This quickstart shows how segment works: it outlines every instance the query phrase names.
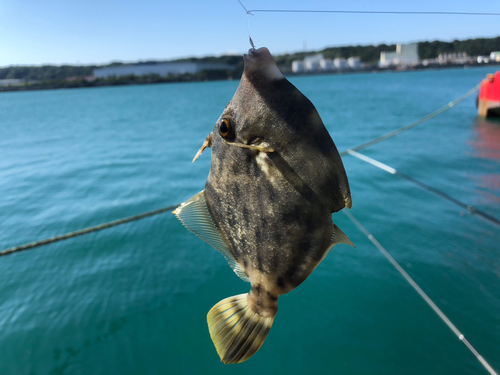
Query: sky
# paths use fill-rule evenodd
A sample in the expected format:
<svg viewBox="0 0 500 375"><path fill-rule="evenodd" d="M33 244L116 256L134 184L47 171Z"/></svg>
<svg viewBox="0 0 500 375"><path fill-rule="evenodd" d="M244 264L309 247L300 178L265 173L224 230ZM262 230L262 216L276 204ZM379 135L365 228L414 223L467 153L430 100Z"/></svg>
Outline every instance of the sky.
<svg viewBox="0 0 500 375"><path fill-rule="evenodd" d="M245 53L249 49L247 15L237 0L140 0L0 0L0 66L56 64L104 64L114 61L131 62ZM266 46L275 55L306 50L317 50L332 46L405 43L427 40L450 40L500 36L500 16L461 16L413 15L270 13L256 12L248 17L249 30L256 47ZM301 1L291 0L241 0L248 10L265 9L349 10L404 11L500 12L500 0L427 0L413 1L391 0L364 0L338 1L316 0Z"/></svg>

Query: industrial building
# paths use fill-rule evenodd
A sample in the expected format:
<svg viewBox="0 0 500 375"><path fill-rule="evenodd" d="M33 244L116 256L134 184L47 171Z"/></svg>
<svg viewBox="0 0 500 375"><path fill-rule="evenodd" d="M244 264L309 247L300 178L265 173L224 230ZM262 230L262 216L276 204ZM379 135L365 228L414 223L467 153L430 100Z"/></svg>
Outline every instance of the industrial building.
<svg viewBox="0 0 500 375"><path fill-rule="evenodd" d="M347 68L347 60L344 58L336 58L333 60L333 64L336 69L343 70Z"/></svg>
<svg viewBox="0 0 500 375"><path fill-rule="evenodd" d="M295 73L312 72L316 72L339 71L350 69L354 70L361 69L361 61L359 57L351 57L347 59L343 58L325 59L322 54L314 54L316 55L307 56L303 61L299 60L292 61L292 71Z"/></svg>
<svg viewBox="0 0 500 375"><path fill-rule="evenodd" d="M495 52L491 52L490 57L490 61L500 62L500 51L493 51Z"/></svg>
<svg viewBox="0 0 500 375"><path fill-rule="evenodd" d="M21 85L23 82L23 80L19 79L0 79L0 86L14 86Z"/></svg>
<svg viewBox="0 0 500 375"><path fill-rule="evenodd" d="M170 74L176 75L185 73L196 74L203 70L231 70L234 68L230 65L225 64L209 63L185 62L165 62L167 63L147 64L138 64L122 65L95 69L93 73L96 78L108 78L115 75L117 77L131 75L140 76L152 74L157 74L161 76L166 76Z"/></svg>
<svg viewBox="0 0 500 375"><path fill-rule="evenodd" d="M324 59L322 54L315 54L317 55L313 55L305 57L304 62L304 67L306 71L319 71L320 69L320 61Z"/></svg>
<svg viewBox="0 0 500 375"><path fill-rule="evenodd" d="M381 52L379 65L380 67L401 66L408 66L417 65L419 62L418 47L418 43L413 43L409 44L397 44L395 52Z"/></svg>
<svg viewBox="0 0 500 375"><path fill-rule="evenodd" d="M319 62L319 63L321 70L326 71L332 70L334 66L333 63L333 61L329 59L326 59L322 58Z"/></svg>
<svg viewBox="0 0 500 375"><path fill-rule="evenodd" d="M348 66L352 69L360 69L361 67L361 61L359 57L349 57L347 60L347 62Z"/></svg>
<svg viewBox="0 0 500 375"><path fill-rule="evenodd" d="M458 64L463 64L468 63L471 59L467 54L466 52L460 52L456 53L440 53L435 61L440 64L451 64L449 63Z"/></svg>
<svg viewBox="0 0 500 375"><path fill-rule="evenodd" d="M296 73L300 73L305 71L304 65L304 61L298 60L296 60L292 62L292 71Z"/></svg>

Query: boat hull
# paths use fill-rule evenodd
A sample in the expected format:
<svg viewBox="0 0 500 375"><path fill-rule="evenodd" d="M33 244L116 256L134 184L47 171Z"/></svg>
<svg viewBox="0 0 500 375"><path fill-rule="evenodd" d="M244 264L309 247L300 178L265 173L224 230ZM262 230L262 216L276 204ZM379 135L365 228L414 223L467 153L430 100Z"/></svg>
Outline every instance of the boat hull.
<svg viewBox="0 0 500 375"><path fill-rule="evenodd" d="M478 102L478 115L481 117L500 117L500 101L492 101L479 99Z"/></svg>
<svg viewBox="0 0 500 375"><path fill-rule="evenodd" d="M488 74L486 78L482 81L477 101L478 113L479 117L500 117L500 71L498 71L494 74Z"/></svg>

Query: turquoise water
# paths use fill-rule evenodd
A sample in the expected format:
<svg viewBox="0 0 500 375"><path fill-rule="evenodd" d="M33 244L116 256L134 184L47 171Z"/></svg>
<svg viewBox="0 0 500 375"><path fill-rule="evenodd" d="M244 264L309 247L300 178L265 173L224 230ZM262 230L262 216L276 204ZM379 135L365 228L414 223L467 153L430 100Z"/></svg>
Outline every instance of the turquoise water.
<svg viewBox="0 0 500 375"><path fill-rule="evenodd" d="M184 229L171 212L9 256L0 259L0 374L363 374L477 374L486 373L475 358L342 212L334 215L334 220L358 247L337 246L301 287L280 298L280 309L266 342L256 355L241 365L222 365L207 332L206 313L222 298L248 291L249 286L236 277L221 254ZM209 169L209 149L194 164L190 163L239 83L232 81L7 93L0 93L0 249L90 226L180 202L203 189ZM348 155L343 159L352 190L353 206L352 212L397 260L498 372L500 368L500 229L411 184ZM347 149L424 116L473 88L491 69L479 68L415 72L297 77L290 80L314 102L339 150ZM463 103L419 127L363 151L367 155L389 165L500 219L500 123L481 121L476 115L473 96Z"/></svg>

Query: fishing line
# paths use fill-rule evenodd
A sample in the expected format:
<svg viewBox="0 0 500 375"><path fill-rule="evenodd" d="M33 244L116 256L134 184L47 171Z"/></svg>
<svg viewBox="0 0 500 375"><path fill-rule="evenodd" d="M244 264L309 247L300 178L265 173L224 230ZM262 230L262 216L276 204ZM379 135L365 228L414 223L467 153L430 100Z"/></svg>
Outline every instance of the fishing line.
<svg viewBox="0 0 500 375"><path fill-rule="evenodd" d="M56 242L89 233L98 231L115 226L138 220L155 215L173 210L179 206L178 204L151 211L110 222L109 222L75 231L41 240L18 246L13 247L0 251L0 257L25 250Z"/></svg>
<svg viewBox="0 0 500 375"><path fill-rule="evenodd" d="M253 15L250 10L249 12L240 0L238 0L238 1L245 11L246 13L247 28L248 32L249 39L250 45L251 45L253 50L255 50L255 47L253 41L251 37L249 23L248 15Z"/></svg>
<svg viewBox="0 0 500 375"><path fill-rule="evenodd" d="M396 269L434 311L444 322L450 329L464 344L476 357L479 361L491 375L498 375L495 371L483 357L479 353L451 321L409 275L389 253L375 238L352 214L346 210L341 211L355 224L358 228L382 253Z"/></svg>
<svg viewBox="0 0 500 375"><path fill-rule="evenodd" d="M383 254L434 311L474 355L491 375L498 375L490 365L468 341L465 337L447 317L387 251L349 211L343 210L344 214L354 223ZM349 154L366 161L370 160L370 163L392 174L396 174L411 181L420 185L442 197L460 205L465 205L468 210L472 213L479 214L488 219L487 215L432 188L416 180L397 171L393 168L365 156L354 151L382 141L408 130L454 106L479 89L480 84L463 96L444 107L417 121L371 141L344 151L341 155ZM174 205L136 215L91 227L18 246L8 248L0 252L0 257L6 255L34 248L75 237L81 235L102 230L108 228L174 210L179 204Z"/></svg>
<svg viewBox="0 0 500 375"><path fill-rule="evenodd" d="M173 210L180 205L179 204L175 205L137 215L92 227L87 228L41 240L13 247L0 251L0 257L22 251L39 247L40 246L67 239L81 235L97 231L136 220ZM340 155L344 156L353 151L362 149L385 140L410 129L448 110L468 97L478 90L481 84L480 84L461 97L451 102L446 106L410 124L395 130L373 140L341 152Z"/></svg>
<svg viewBox="0 0 500 375"><path fill-rule="evenodd" d="M394 14L399 15L403 14L416 15L456 15L479 16L500 16L500 13L478 12L459 12L437 11L375 11L367 10L369 11L347 10L298 10L276 9L262 9L258 10L251 10L247 12L257 12L280 13L326 13L349 14Z"/></svg>
<svg viewBox="0 0 500 375"><path fill-rule="evenodd" d="M452 197L451 196L436 189L403 173L402 173L391 167L367 156L351 150L347 150L348 154L349 154L357 158L377 167L389 173L400 177L430 192L463 208L467 209L470 213L478 216L495 225L500 226L500 220L497 219L477 209L472 206L462 202Z"/></svg>
<svg viewBox="0 0 500 375"><path fill-rule="evenodd" d="M6 255L38 247L44 245L89 233L97 231L125 223L161 213L174 209L179 205L176 205L148 212L142 214L103 224L52 237L44 240L36 241L26 244L13 247L0 251L0 257ZM385 140L410 129L444 112L464 100L478 90L481 83L461 97L451 102L446 106L408 125L402 127L370 141L341 152L340 155L344 156L353 151L362 149Z"/></svg>
<svg viewBox="0 0 500 375"><path fill-rule="evenodd" d="M427 115L422 118L407 125L399 128L374 139L344 151L340 152L340 156L344 156L350 153L348 151L358 151L400 134L413 128L429 120L450 109L478 91L483 83L480 83L472 89L457 99L449 103L445 106Z"/></svg>

